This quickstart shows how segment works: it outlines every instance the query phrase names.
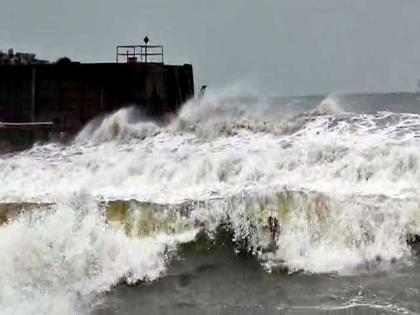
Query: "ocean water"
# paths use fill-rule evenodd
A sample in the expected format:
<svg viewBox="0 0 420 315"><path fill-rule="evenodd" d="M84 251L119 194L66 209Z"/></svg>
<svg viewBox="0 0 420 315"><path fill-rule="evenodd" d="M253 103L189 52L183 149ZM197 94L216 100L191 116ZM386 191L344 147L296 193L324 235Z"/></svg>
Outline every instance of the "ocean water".
<svg viewBox="0 0 420 315"><path fill-rule="evenodd" d="M228 90L211 91L202 98L190 101L170 123L163 126L140 119L135 108L129 107L88 124L68 146L55 143L37 145L23 152L0 155L0 314L415 314L420 313L420 262L417 254L420 231L420 95L412 93L283 98L242 98Z"/></svg>

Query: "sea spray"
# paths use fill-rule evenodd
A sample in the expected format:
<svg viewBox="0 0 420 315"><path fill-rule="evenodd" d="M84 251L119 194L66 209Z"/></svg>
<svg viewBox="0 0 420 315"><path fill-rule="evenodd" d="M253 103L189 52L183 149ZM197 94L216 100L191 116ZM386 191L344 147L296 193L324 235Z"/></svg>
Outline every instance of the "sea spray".
<svg viewBox="0 0 420 315"><path fill-rule="evenodd" d="M344 112L336 97L327 99L317 109L282 118L281 108L259 104L250 106L239 99L224 99L216 97L190 101L176 119L164 126L132 119L130 109L124 109L87 128L70 145L50 144L0 158L0 201L11 204L38 203L45 206L28 211L0 227L1 263L5 266L0 277L3 309L10 313L24 313L38 308L40 313L70 313L89 304L102 292L121 282L133 283L164 277L168 253L177 253L177 244L192 242L199 231L211 237L221 228L229 230L237 251L252 254L269 272L279 268L294 272L322 273L326 272L351 273L375 271L376 267L410 259L412 253L407 241L414 235L420 235L420 148L420 115L387 112L359 113ZM57 310L52 302L55 298L65 301ZM111 210L113 204L121 203L121 210ZM80 191L88 191L89 198L80 195ZM79 296L86 300L78 303Z"/></svg>
<svg viewBox="0 0 420 315"><path fill-rule="evenodd" d="M0 247L2 254L0 258L0 307L3 314L73 314L77 312L85 313L92 305L99 293L106 291L121 282L129 284L145 281L153 281L164 274L170 253L174 251L178 243L185 243L194 238L196 231L192 230L177 234L158 233L152 238L145 235L128 236L123 230L109 227L104 211L97 207L91 199L79 194L65 203L52 206L48 209L34 210L22 214L0 229Z"/></svg>
<svg viewBox="0 0 420 315"><path fill-rule="evenodd" d="M74 142L78 144L92 144L94 145L115 140L118 141L127 140L133 138L142 139L157 134L159 129L155 123L145 121L145 116L137 107L129 107L127 108L123 108L108 116L95 118L85 126L75 138Z"/></svg>

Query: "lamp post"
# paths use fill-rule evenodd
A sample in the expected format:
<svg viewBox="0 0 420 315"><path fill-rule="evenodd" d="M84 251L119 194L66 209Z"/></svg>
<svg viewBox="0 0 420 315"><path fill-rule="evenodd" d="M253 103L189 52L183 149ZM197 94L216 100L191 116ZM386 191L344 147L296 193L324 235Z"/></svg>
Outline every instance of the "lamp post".
<svg viewBox="0 0 420 315"><path fill-rule="evenodd" d="M145 63L147 63L147 47L149 40L150 39L146 36L144 39L145 47Z"/></svg>

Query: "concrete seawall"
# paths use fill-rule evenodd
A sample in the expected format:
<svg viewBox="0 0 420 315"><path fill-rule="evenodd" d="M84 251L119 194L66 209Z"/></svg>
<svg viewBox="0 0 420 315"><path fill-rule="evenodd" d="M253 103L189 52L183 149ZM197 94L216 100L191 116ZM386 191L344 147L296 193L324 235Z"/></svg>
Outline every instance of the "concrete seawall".
<svg viewBox="0 0 420 315"><path fill-rule="evenodd" d="M99 63L87 64L70 62L66 63L27 65L0 65L0 122L14 123L37 122L53 122L55 131L64 131L70 134L75 134L91 119L105 113L111 112L125 106L135 105L142 109L146 115L157 120L161 120L170 115L176 113L182 104L194 95L194 87L193 70L191 65L167 65L159 63ZM18 132L14 130L5 132L7 128L1 128L0 133L0 141L18 138L37 139L36 135L32 137L26 135L32 131L19 132L24 136L17 136Z"/></svg>

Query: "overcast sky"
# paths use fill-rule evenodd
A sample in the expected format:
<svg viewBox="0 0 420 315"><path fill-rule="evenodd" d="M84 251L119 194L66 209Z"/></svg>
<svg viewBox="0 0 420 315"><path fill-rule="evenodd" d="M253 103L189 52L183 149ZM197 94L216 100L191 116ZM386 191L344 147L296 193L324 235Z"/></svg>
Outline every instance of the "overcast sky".
<svg viewBox="0 0 420 315"><path fill-rule="evenodd" d="M240 82L253 83L256 88L269 95L297 95L317 93L414 90L420 77L420 0L191 0L36 0L5 0L0 7L0 47L4 49L12 46L18 50L35 51L39 57L54 60L63 55L82 61L114 61L115 45L137 43L148 33L152 43L165 45L165 60L169 63L193 63L197 87L202 84L219 87Z"/></svg>

